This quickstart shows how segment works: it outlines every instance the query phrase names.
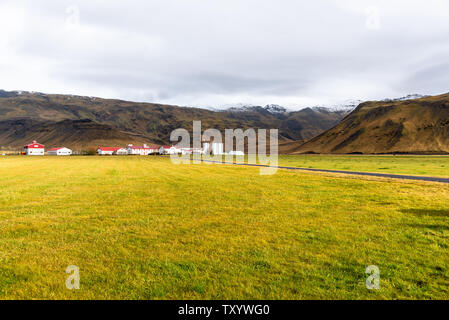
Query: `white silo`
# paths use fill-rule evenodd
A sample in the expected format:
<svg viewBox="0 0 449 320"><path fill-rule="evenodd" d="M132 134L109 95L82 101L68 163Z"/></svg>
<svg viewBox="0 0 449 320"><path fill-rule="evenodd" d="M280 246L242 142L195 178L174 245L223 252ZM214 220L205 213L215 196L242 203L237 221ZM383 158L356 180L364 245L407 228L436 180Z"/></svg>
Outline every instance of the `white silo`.
<svg viewBox="0 0 449 320"><path fill-rule="evenodd" d="M220 155L224 154L223 149L224 151L223 144L224 143L214 143L216 142L212 143L212 154L216 155Z"/></svg>
<svg viewBox="0 0 449 320"><path fill-rule="evenodd" d="M208 142L204 142L203 145L203 153L205 154L209 154L211 150L210 147L210 143Z"/></svg>

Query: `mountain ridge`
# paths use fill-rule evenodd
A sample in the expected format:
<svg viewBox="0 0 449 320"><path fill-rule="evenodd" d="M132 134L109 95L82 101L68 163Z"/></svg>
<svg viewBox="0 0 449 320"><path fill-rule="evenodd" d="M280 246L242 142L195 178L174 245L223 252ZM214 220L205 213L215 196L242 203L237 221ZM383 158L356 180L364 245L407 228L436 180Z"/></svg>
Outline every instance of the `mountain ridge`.
<svg viewBox="0 0 449 320"><path fill-rule="evenodd" d="M432 154L449 153L449 93L435 96L426 96L415 99L372 101L362 103L352 112L345 117L339 124L304 143L298 144L295 148L291 148L291 153L295 154L302 153L318 153L341 154L356 153L377 154L400 153L427 153Z"/></svg>
<svg viewBox="0 0 449 320"><path fill-rule="evenodd" d="M104 125L115 131L114 136L138 140L144 140L149 143L164 144L169 143L170 132L178 128L183 128L191 132L193 120L202 120L203 129L214 128L220 130L240 128L244 130L250 128L279 129L279 141L305 140L309 139L337 124L347 113L343 111L334 112L321 110L313 110L309 108L297 111L282 112L282 108L272 106L268 108L260 107L248 109L243 112L235 112L227 110L213 111L203 109L160 104L128 101L123 100L71 95L49 94L21 91L8 91L0 90L0 120L3 124L0 133L0 146L7 147L20 147L22 142L10 140L14 135L15 126L14 122L3 122L14 120L33 120L49 129L52 125L61 135L66 137L66 144L72 144L82 147L92 146L97 141L104 141ZM70 136L63 133L59 123L65 120L75 122L71 124L67 123L68 127L80 125L75 121L86 120L92 121L89 129L93 136L78 140L74 130ZM34 124L26 123L23 135L26 139L35 140L38 130ZM52 146L59 142L55 136L49 135L39 142Z"/></svg>

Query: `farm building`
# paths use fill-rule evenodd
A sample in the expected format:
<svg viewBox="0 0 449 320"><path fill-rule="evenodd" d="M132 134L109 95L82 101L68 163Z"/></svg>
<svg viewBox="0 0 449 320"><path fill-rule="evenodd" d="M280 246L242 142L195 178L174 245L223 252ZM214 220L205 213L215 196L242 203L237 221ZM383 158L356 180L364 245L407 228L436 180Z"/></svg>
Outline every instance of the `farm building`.
<svg viewBox="0 0 449 320"><path fill-rule="evenodd" d="M72 155L72 150L65 147L61 147L59 148L54 148L47 151L47 155L65 156L69 156Z"/></svg>
<svg viewBox="0 0 449 320"><path fill-rule="evenodd" d="M145 155L156 154L158 151L158 147L156 146L147 146L146 144L143 146L138 146L128 145L127 150L128 154L131 155Z"/></svg>
<svg viewBox="0 0 449 320"><path fill-rule="evenodd" d="M159 154L163 155L163 154L167 155L168 154L177 154L182 153L182 150L177 148L173 146L161 146L159 149Z"/></svg>
<svg viewBox="0 0 449 320"><path fill-rule="evenodd" d="M128 150L125 148L119 148L112 154L117 155L126 155L128 154Z"/></svg>
<svg viewBox="0 0 449 320"><path fill-rule="evenodd" d="M100 155L112 155L120 149L122 148L114 147L100 147L97 149L97 153Z"/></svg>
<svg viewBox="0 0 449 320"><path fill-rule="evenodd" d="M44 145L40 144L35 141L32 141L34 142L25 146L24 147L24 152L26 155L30 155L35 156L33 155L39 156L43 156L45 152L45 150Z"/></svg>

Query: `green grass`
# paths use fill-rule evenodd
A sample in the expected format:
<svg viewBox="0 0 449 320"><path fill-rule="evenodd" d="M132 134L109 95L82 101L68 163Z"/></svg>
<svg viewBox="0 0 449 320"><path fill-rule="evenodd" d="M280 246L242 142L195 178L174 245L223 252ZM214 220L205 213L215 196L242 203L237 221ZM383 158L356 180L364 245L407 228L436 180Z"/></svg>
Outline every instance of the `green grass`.
<svg viewBox="0 0 449 320"><path fill-rule="evenodd" d="M273 176L260 176L257 168L202 164L198 165L173 165L167 157L83 157L57 158L1 157L0 165L0 298L7 299L309 299L388 299L392 298L423 299L449 298L449 186L445 184L366 179L280 170ZM380 290L370 291L365 288L365 268L370 265L378 265L381 275ZM81 289L71 291L65 288L66 268L70 265L80 266ZM419 157L426 164L427 158Z"/></svg>
<svg viewBox="0 0 449 320"><path fill-rule="evenodd" d="M449 156L431 156L409 155L399 155L395 156L389 155L382 156L360 155L279 155L278 161L280 166L288 166L308 168L325 169L353 171L416 175L442 177L449 177ZM246 156L244 161L248 161Z"/></svg>
<svg viewBox="0 0 449 320"><path fill-rule="evenodd" d="M444 177L449 177L449 156L423 156L401 155L393 156L389 155L383 156L372 156L350 155L339 156L319 155L304 155L290 156L282 155L279 160L281 165L293 166L311 168L328 169L370 172L431 176Z"/></svg>

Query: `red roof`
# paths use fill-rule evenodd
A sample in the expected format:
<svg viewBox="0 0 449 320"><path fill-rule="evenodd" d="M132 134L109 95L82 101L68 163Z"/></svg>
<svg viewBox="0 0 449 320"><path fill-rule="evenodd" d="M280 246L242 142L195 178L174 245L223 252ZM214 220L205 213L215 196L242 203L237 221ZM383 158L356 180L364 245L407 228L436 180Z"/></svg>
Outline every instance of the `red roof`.
<svg viewBox="0 0 449 320"><path fill-rule="evenodd" d="M102 151L112 151L114 152L122 148L114 147L99 147L98 149Z"/></svg>
<svg viewBox="0 0 449 320"><path fill-rule="evenodd" d="M34 143L29 144L24 146L24 148L35 149L40 149L44 148L44 145L40 144L35 141L32 142Z"/></svg>
<svg viewBox="0 0 449 320"><path fill-rule="evenodd" d="M47 151L57 151L64 148L65 147L60 147L58 148L53 148Z"/></svg>
<svg viewBox="0 0 449 320"><path fill-rule="evenodd" d="M162 148L167 149L169 149L173 147L171 146L162 146Z"/></svg>

